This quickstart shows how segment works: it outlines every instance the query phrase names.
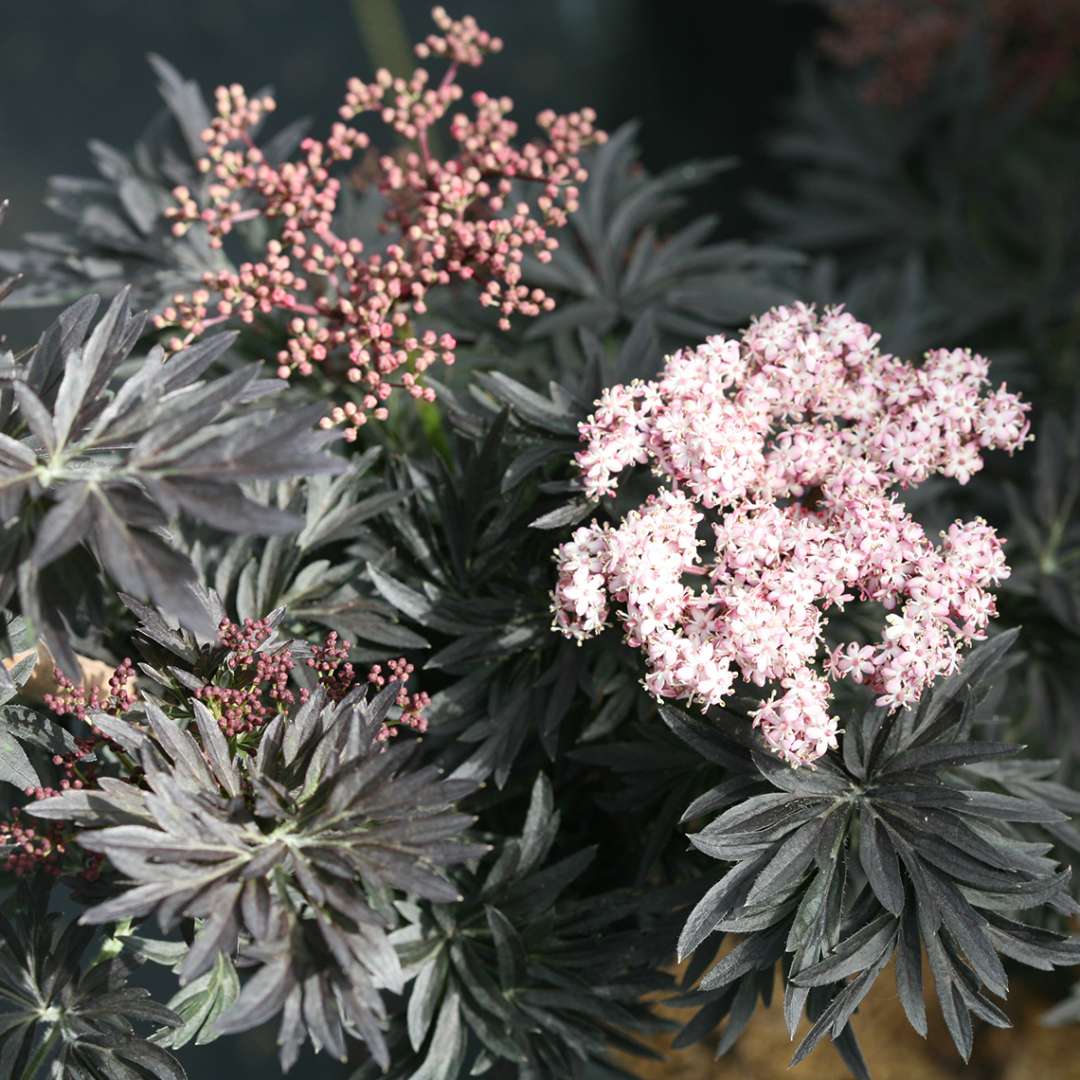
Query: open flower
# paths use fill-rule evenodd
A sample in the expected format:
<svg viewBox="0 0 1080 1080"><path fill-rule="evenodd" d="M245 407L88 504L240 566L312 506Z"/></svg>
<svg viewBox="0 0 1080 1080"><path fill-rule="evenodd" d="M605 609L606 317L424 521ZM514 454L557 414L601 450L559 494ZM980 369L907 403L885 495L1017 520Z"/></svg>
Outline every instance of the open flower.
<svg viewBox="0 0 1080 1080"><path fill-rule="evenodd" d="M718 705L730 694L736 674L755 687L780 686L752 715L770 746L793 764L810 762L837 744L829 679L868 684L882 707L910 707L934 680L955 670L961 649L983 636L996 608L988 587L1009 576L1000 539L983 520L953 522L936 546L893 493L939 473L964 482L981 467L983 449L1019 450L1028 439L1027 405L1003 386L987 394L988 362L966 350L933 350L919 366L879 353L879 336L840 308L817 312L802 304L774 309L753 322L738 341L718 337L669 358L657 381L607 389L579 430L585 447L576 457L588 495L596 499L613 494L623 471L648 462L668 483L614 526L582 526L555 554L560 574L553 596L556 629L579 641L602 631L614 602L627 642L646 653L646 688L658 697ZM887 611L879 642L822 647L827 610L854 600L879 602ZM713 529L713 555L702 562L699 529L705 523Z"/></svg>

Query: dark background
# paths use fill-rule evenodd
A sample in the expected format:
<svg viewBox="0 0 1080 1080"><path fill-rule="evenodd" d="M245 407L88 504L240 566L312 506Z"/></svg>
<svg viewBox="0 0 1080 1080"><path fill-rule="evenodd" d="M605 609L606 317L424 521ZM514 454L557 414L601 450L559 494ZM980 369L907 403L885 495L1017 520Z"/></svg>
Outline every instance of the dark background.
<svg viewBox="0 0 1080 1080"><path fill-rule="evenodd" d="M35 5L5 4L0 21L0 195L12 200L0 247L18 247L24 232L53 229L59 222L42 204L47 176L58 173L92 175L85 143L92 137L126 149L159 109L154 77L144 59L157 51L208 92L221 82L275 88L281 121L310 115L318 132L335 118L348 76L369 77L376 65L402 72L409 63L408 45L430 31L426 0L43 0ZM608 130L639 117L646 165L654 171L693 158L735 155L742 164L697 193L695 208L721 212L727 236L753 233L753 220L742 203L742 192L783 182L766 159L763 143L793 85L797 54L808 46L823 19L815 9L776 0L744 0L736 5L715 0L547 0L531 4L502 0L465 0L448 6L452 15L474 14L482 26L505 38L505 49L477 74L465 73L464 84L515 98L518 119L526 126L543 107L564 111L591 104ZM277 1076L273 1026L182 1054L193 1079L212 1080L229 1074ZM3 330L13 345L26 344L47 323L49 311L7 311ZM347 1075L348 1070L308 1053L290 1076L329 1078ZM167 996L171 978L147 975L158 996Z"/></svg>

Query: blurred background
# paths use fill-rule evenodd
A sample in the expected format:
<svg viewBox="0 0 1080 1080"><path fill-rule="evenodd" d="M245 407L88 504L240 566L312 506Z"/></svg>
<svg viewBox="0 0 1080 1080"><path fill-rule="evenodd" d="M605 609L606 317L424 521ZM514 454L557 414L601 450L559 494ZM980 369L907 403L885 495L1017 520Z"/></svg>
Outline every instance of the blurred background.
<svg viewBox="0 0 1080 1080"><path fill-rule="evenodd" d="M609 132L636 117L645 168L654 173L690 159L734 156L740 163L693 190L683 214L720 213L722 234L779 244L808 254L794 289L808 299L849 301L858 316L884 330L887 348L915 352L932 344L977 346L1036 403L1036 431L1053 410L1067 415L1080 381L1080 78L1080 4L1075 0L852 0L821 4L747 0L741 4L651 0L551 0L538 4L466 0L450 6L506 40L506 49L463 83L513 97L523 123L547 106L561 112L591 104ZM8 5L0 26L0 196L12 200L0 247L19 248L25 236L60 224L43 203L48 176L92 174L86 141L93 137L127 151L161 106L145 55L158 52L207 92L222 82L275 90L282 121L309 115L317 128L334 117L347 79L385 65L398 73L411 69L410 44L429 32L427 0L157 0L83 0L76 4ZM1080 525L1077 508L1080 426L1062 419L1028 456L1041 484L1027 505L1034 483L1015 473L1019 503L1004 505L996 478L979 489L980 513L1025 521L1009 556L1018 571L1003 604L1007 621L1026 625L1026 682L1012 706L1024 735L1077 771L1075 702L1080 691ZM1065 1060L1077 1029L1040 1026L1049 988L1027 983L1009 1003L1021 1033L982 1033L969 1075L992 1080L1074 1076ZM885 978L856 1021L879 1077L935 1078L959 1075L959 1065L934 1027L925 1044L905 1026ZM784 1075L790 1046L775 1009L757 1017L732 1055L719 1065L701 1047L635 1074L768 1080ZM181 1053L193 1078L277 1074L272 1027ZM4 332L13 343L27 344L50 317L51 309L5 309ZM834 1051L825 1048L798 1070L806 1080L837 1080L846 1075ZM347 1077L348 1070L307 1054L292 1076Z"/></svg>

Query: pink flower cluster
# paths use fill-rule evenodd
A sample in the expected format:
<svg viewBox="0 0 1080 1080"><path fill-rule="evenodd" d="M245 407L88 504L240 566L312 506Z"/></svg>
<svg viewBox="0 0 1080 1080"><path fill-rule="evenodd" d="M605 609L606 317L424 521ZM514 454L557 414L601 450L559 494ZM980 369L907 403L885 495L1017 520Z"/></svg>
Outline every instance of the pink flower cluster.
<svg viewBox="0 0 1080 1080"><path fill-rule="evenodd" d="M259 260L205 276L202 288L176 298L157 318L158 327L176 325L183 333L169 341L173 349L184 347L211 326L235 318L247 324L276 312L288 313L287 340L274 361L278 377L309 376L318 368L335 381L356 387L352 399L331 411L323 426L344 425L347 439L371 416L384 420L393 388L430 402L434 390L422 385L421 374L438 361L453 363L456 343L451 333L414 329L411 318L425 314L428 290L457 281L476 283L480 304L497 309L503 330L515 314L534 316L554 306L546 292L523 283L522 262L529 251L545 262L558 242L553 234L577 207L579 186L587 176L578 154L585 145L603 140L590 109L559 117L547 110L537 118L544 138L518 145L511 100L473 93L474 116L456 112L448 124L454 153L442 159L435 152L432 130L464 96L456 76L461 65L476 66L503 45L468 17L457 22L437 7L433 13L438 31L415 49L419 58L440 57L450 61L444 77L434 86L423 67L404 79L381 69L371 83L350 79L338 122L324 140L304 139L299 161L270 162L254 142L253 130L276 105L271 98L249 99L239 85L217 90L217 115L203 137L208 151L199 164L208 177L204 192L175 188L176 206L167 210L177 236L200 224L218 247L238 223L261 217L274 232ZM343 183L332 171L368 148L370 139L349 122L373 112L411 147L377 158L377 185L387 204L385 229L395 235L382 251L367 251L357 238L337 235L334 222Z"/></svg>
<svg viewBox="0 0 1080 1080"><path fill-rule="evenodd" d="M430 695L423 691L410 693L406 686L416 668L404 658L387 660L385 673L382 664L373 664L364 680L376 690L382 690L390 681L399 684L394 702L400 711L397 718L384 723L377 736L378 741L385 741L397 735L403 727L425 733L427 729L427 720L423 712L430 703ZM359 683L359 676L347 658L352 647L349 641L340 641L336 632L330 632L322 646L315 646L306 664L317 673L321 684L331 699L336 702L341 700Z"/></svg>
<svg viewBox="0 0 1080 1080"><path fill-rule="evenodd" d="M66 873L91 882L99 878L104 857L89 854L71 842L72 827L70 822L57 821L49 822L25 818L23 807L13 806L6 820L0 820L0 868L21 877L40 871L55 879ZM96 787L99 760L94 755L106 741L96 727L91 727L91 735L74 738L74 748L65 754L53 754L51 760L60 775L55 783L28 787L23 792L29 803L57 796L68 790ZM75 711L86 707L80 700L72 709L65 708L58 698L53 697L50 707L60 715L86 715ZM126 680L128 671L122 667L116 670ZM106 704L104 699L99 699L98 704Z"/></svg>
<svg viewBox="0 0 1080 1080"><path fill-rule="evenodd" d="M276 715L309 698L308 689L293 690L289 679L296 663L292 642L273 642L273 628L266 619L245 619L241 625L224 618L218 626L218 642L230 652L225 659L230 685L205 684L195 690L195 696L206 705L216 717L223 732L230 737L255 735ZM362 676L348 660L351 644L330 631L322 644L313 646L305 665L314 671L320 685L332 701L338 702L356 686L365 682L378 691L391 682L399 683L395 701L400 713L382 727L377 737L384 742L404 727L423 732L428 724L423 712L431 700L427 692L409 692L406 685L415 670L403 657L386 661L386 668L376 663Z"/></svg>
<svg viewBox="0 0 1080 1080"><path fill-rule="evenodd" d="M132 707L135 701L133 692L134 664L130 658L124 658L108 679L107 688L77 686L58 668L53 668L53 680L57 688L55 693L46 693L43 697L44 704L57 716L73 716L87 722L88 713L107 712L118 716Z"/></svg>
<svg viewBox="0 0 1080 1080"><path fill-rule="evenodd" d="M70 822L58 821L47 822L34 818L26 818L22 807L12 807L9 818L0 821L0 869L19 877L43 873L57 880L60 876L77 877L88 882L98 881L104 864L104 855L86 851L73 842L74 827ZM31 802L61 794L61 790L40 787L30 794ZM83 783L78 781L62 786L62 790L72 787L81 788Z"/></svg>
<svg viewBox="0 0 1080 1080"><path fill-rule="evenodd" d="M954 522L934 545L894 493L939 473L964 482L981 467L984 449L1018 450L1029 439L1028 406L1003 386L988 392L988 361L966 350L934 350L917 366L878 352L878 335L839 308L819 314L802 304L774 309L753 322L737 341L717 337L670 357L657 380L607 389L580 430L585 447L576 457L590 498L612 495L623 470L647 463L669 483L614 525L594 523L579 528L556 552L559 579L552 598L556 629L578 641L602 632L615 608L627 642L646 655L645 687L659 698L688 700L707 708L725 702L738 679L775 690L752 715L768 743L792 764L808 763L838 744L830 681L845 678L870 685L882 707L910 707L936 678L955 670L960 650L983 634L996 609L988 587L1009 576L999 538L982 519ZM855 600L879 603L886 612L881 640L824 647L827 612Z"/></svg>
<svg viewBox="0 0 1080 1080"><path fill-rule="evenodd" d="M52 754L51 761L59 774L54 783L28 787L23 792L29 802L55 797L66 791L97 787L99 760L96 754L108 741L102 731L91 722L91 714L105 712L119 716L133 706L135 699L133 692L134 666L130 658L125 658L114 670L105 688L78 686L58 668L53 669L53 678L58 690L43 696L44 705L57 716L78 718L89 728L89 734L74 737L74 747L69 752ZM0 819L0 868L19 877L40 872L56 879L65 874L91 882L98 880L104 863L104 856L87 852L71 841L73 829L70 822L59 821L47 822L24 817L24 807L13 806L5 819Z"/></svg>

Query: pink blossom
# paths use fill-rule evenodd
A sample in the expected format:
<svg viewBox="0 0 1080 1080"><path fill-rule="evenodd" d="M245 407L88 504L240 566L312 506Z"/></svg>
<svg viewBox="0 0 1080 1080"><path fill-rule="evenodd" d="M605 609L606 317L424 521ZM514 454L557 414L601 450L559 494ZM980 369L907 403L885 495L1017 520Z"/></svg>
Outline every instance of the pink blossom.
<svg viewBox="0 0 1080 1080"><path fill-rule="evenodd" d="M558 243L555 234L578 207L580 186L587 176L579 154L587 144L604 141L591 108L560 116L546 109L536 120L542 136L521 142L510 99L475 92L467 103L455 76L462 65L475 67L503 44L468 17L454 21L438 6L432 13L438 31L415 48L420 60L443 59L450 65L437 83L423 66L404 78L380 69L370 83L350 78L339 118L323 139L304 138L297 160L269 161L254 142L254 130L277 105L271 97L250 98L238 84L217 89L215 118L203 135L207 155L198 162L207 182L198 192L182 185L174 190L176 205L166 211L176 237L195 227L207 230L211 246L220 247L239 224L259 218L270 236L258 259L204 276L201 288L177 296L156 318L157 326L180 329L168 344L180 350L212 326L234 320L249 324L273 314L287 315L287 340L272 359L280 379L321 373L352 388L351 398L324 417L323 426L343 425L349 440L369 418L385 419L392 390L429 402L435 395L422 376L433 364L454 362L456 341L450 332L414 329L414 318L426 314L429 290L455 282L472 283L480 305L494 309L503 330L514 316L535 317L555 304L543 289L524 284L522 266L527 253L547 262ZM383 226L391 237L383 250L367 250L357 238L337 233L337 212L344 185L363 186L366 171L388 205ZM372 113L407 145L395 154L369 154L369 137L351 123ZM452 153L436 156L431 130L446 119Z"/></svg>
<svg viewBox="0 0 1080 1080"><path fill-rule="evenodd" d="M846 678L870 686L880 706L911 707L934 680L955 670L961 649L984 635L996 609L989 588L1009 575L999 537L982 519L954 522L934 545L893 491L941 474L965 481L981 467L983 449L1019 450L1029 438L1026 404L1003 387L988 392L988 362L967 350L933 350L919 366L879 353L879 336L839 308L819 313L801 304L772 310L753 322L737 341L717 337L669 357L657 380L606 389L580 430L584 446L576 459L590 497L611 496L625 470L648 464L668 483L616 525L584 525L556 551L555 628L580 641L604 630L614 609L626 641L646 656L645 686L654 696L716 706L730 694L737 677L758 687L780 687L752 715L768 743L792 764L809 762L837 745L838 720L831 714L831 682ZM854 602L878 602L886 611L879 641L824 645L828 612ZM714 535L707 560L702 558L705 529Z"/></svg>

